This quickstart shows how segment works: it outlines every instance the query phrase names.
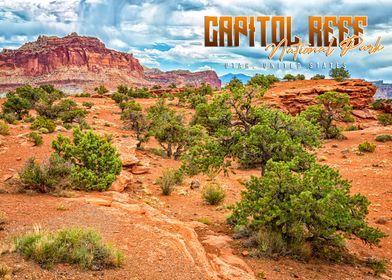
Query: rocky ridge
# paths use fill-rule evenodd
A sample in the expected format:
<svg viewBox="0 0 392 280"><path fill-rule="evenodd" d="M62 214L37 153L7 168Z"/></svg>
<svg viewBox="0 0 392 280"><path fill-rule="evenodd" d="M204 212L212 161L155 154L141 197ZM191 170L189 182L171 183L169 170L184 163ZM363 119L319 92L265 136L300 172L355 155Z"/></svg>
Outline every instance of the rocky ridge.
<svg viewBox="0 0 392 280"><path fill-rule="evenodd" d="M166 86L176 82L181 86L188 84L199 85L204 82L220 89L220 80L214 71L191 72L187 71L176 71L151 73L146 76L143 67L138 60L131 54L108 49L99 39L94 37L80 36L75 33L71 34L62 38L51 36L39 36L37 41L27 43L15 50L4 49L0 54L0 91L4 92L25 84L37 85L50 83L67 92L79 92L85 90L90 90L102 84L111 89L115 89L117 85L122 84L137 86L150 86L155 84Z"/></svg>

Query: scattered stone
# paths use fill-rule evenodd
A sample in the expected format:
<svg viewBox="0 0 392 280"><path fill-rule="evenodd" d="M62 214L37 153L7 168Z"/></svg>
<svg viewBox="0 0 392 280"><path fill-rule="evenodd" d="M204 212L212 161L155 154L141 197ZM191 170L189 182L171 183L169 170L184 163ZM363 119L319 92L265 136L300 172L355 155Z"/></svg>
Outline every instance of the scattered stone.
<svg viewBox="0 0 392 280"><path fill-rule="evenodd" d="M21 161L23 159L21 157L17 157L16 159L17 161Z"/></svg>
<svg viewBox="0 0 392 280"><path fill-rule="evenodd" d="M365 109L361 110L352 110L352 113L353 115L362 119L375 119L374 115L369 111Z"/></svg>
<svg viewBox="0 0 392 280"><path fill-rule="evenodd" d="M249 255L249 251L245 250L244 251L243 250L241 254L245 257L247 257Z"/></svg>
<svg viewBox="0 0 392 280"><path fill-rule="evenodd" d="M122 170L120 174L117 178L116 180L109 189L109 191L122 192L131 182L133 178L133 176L129 171L123 170Z"/></svg>
<svg viewBox="0 0 392 280"><path fill-rule="evenodd" d="M3 176L3 182L5 182L13 178L13 175L11 174L7 174Z"/></svg>
<svg viewBox="0 0 392 280"><path fill-rule="evenodd" d="M143 174L150 173L150 168L146 166L133 165L131 170L132 174L139 175Z"/></svg>
<svg viewBox="0 0 392 280"><path fill-rule="evenodd" d="M383 225L387 223L389 219L386 217L379 217L376 221L377 224L379 224Z"/></svg>
<svg viewBox="0 0 392 280"><path fill-rule="evenodd" d="M100 206L110 207L112 203L112 199L110 198L98 198L88 197L90 198L86 198L86 202L90 204L92 204Z"/></svg>
<svg viewBox="0 0 392 280"><path fill-rule="evenodd" d="M192 180L190 184L190 188L193 189L195 189L200 188L201 184L200 185L200 181L196 180Z"/></svg>

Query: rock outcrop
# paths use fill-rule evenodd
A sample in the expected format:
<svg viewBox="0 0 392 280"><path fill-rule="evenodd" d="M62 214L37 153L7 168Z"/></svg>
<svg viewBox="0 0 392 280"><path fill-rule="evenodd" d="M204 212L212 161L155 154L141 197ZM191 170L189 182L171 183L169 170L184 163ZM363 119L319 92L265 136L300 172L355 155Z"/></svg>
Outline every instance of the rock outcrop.
<svg viewBox="0 0 392 280"><path fill-rule="evenodd" d="M105 48L105 46L99 39L92 37L79 36L76 34L71 34L62 38L54 37L41 36L34 42L27 43L18 49L14 50L3 50L0 54L0 88L4 89L28 83L33 84L51 83L57 86L63 86L65 85L77 87L83 85L92 87L98 84L129 83L133 84L138 83L145 83L143 68L137 59L131 54L119 52Z"/></svg>
<svg viewBox="0 0 392 280"><path fill-rule="evenodd" d="M333 80L320 80L316 81L312 80L308 80L288 82L279 82L274 84L264 95L263 101L270 105L292 114L296 114L306 109L307 106L314 105L317 103L316 97L321 94L330 91L334 91L348 94L350 98L350 103L354 109L361 110L367 107L371 103L373 102L373 97L376 91L376 86L369 82L354 79L342 82L338 82Z"/></svg>
<svg viewBox="0 0 392 280"><path fill-rule="evenodd" d="M146 79L150 82L154 84L162 85L164 88L172 84L172 83L177 85L177 87L183 87L187 85L195 86L199 86L203 83L208 83L214 88L221 88L221 82L215 71L207 71L193 72L181 70L164 72L157 69L146 69L145 74Z"/></svg>
<svg viewBox="0 0 392 280"><path fill-rule="evenodd" d="M62 38L51 36L39 36L37 41L28 43L15 50L4 49L0 54L0 92L5 92L25 84L37 85L50 83L69 93L92 89L99 85L104 85L108 88L114 90L120 83L132 86L151 86L155 84L167 86L174 82L180 87L187 84L198 85L204 82L220 89L220 80L214 71L191 72L187 71L153 72L146 77L143 67L132 54L115 51L107 48L98 38L83 36L73 33Z"/></svg>

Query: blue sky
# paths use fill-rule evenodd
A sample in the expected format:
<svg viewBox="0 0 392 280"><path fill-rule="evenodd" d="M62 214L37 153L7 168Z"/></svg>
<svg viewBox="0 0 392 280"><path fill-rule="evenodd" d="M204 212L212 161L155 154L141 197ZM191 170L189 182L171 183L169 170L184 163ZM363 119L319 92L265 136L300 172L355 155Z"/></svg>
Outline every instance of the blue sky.
<svg viewBox="0 0 392 280"><path fill-rule="evenodd" d="M164 70L181 69L197 70L212 69L220 74L242 72L250 75L256 73L272 73L283 76L286 72L281 70L277 71L263 70L261 64L269 61L263 47L250 48L245 44L239 48L204 48L204 15L290 15L293 19L293 32L307 41L308 15L368 15L369 26L365 30L365 42L372 43L381 35L385 49L378 54L370 55L356 51L341 59L337 54L328 58L321 55L302 56L300 61L305 64L311 61L346 63L353 77L358 77L374 80L382 79L392 83L392 0L357 1L345 0L329 1L321 0L316 2L269 0L265 1L253 0L247 1L219 0L178 1L93 0L0 0L0 48L16 48L26 42L35 40L40 35L52 35L63 36L75 31L80 34L99 37L109 48L132 53L147 67L157 67ZM252 71L225 69L224 64L229 62L247 64L257 69ZM328 71L302 69L288 72L303 73L309 77L316 73L325 73ZM287 57L286 62L292 62L291 57Z"/></svg>

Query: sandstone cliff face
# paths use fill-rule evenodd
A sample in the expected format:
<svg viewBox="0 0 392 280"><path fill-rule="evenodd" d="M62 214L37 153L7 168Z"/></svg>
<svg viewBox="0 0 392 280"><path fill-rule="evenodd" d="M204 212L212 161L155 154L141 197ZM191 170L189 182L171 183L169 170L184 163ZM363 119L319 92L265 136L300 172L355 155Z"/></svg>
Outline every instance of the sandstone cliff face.
<svg viewBox="0 0 392 280"><path fill-rule="evenodd" d="M337 82L333 80L320 80L316 81L310 80L305 80L303 81L283 82L279 82L273 85L264 95L264 100L266 103L292 114L296 114L306 109L307 106L314 105L317 103L315 97L325 92L334 91L348 94L350 98L350 103L354 109L358 109L361 110L367 108L369 104L373 102L373 97L376 91L376 87L372 83L361 80L349 80L342 82Z"/></svg>
<svg viewBox="0 0 392 280"><path fill-rule="evenodd" d="M80 36L72 34L62 38L41 36L35 42L27 43L17 50L4 50L0 55L0 88L5 89L27 83L35 84L50 83L57 85L82 86L91 87L97 84L110 84L115 82L132 83L140 82L145 84L143 68L137 59L131 54L123 53L112 50L106 48L104 44L96 38Z"/></svg>
<svg viewBox="0 0 392 280"><path fill-rule="evenodd" d="M154 84L169 85L174 82L180 87L187 84L198 85L205 81L215 87L220 88L220 81L215 72L211 71L198 72L180 71L163 72L159 71L146 78L143 67L135 57L131 54L108 49L99 39L92 37L80 36L74 33L62 38L41 36L34 42L27 43L16 50L3 50L0 54L0 92L4 92L25 84L37 85L50 83L68 92L80 92L84 90L91 90L95 87L102 84L113 90L120 84L125 84L131 86L150 86Z"/></svg>
<svg viewBox="0 0 392 280"><path fill-rule="evenodd" d="M179 87L183 87L187 85L195 86L199 86L203 83L208 83L214 88L221 88L221 82L219 78L216 73L217 72L211 71L202 71L198 72L182 71L181 70L177 71L173 71L163 72L156 69L150 69L145 72L145 76L148 81L154 84L159 84L163 86L168 86L173 83Z"/></svg>

